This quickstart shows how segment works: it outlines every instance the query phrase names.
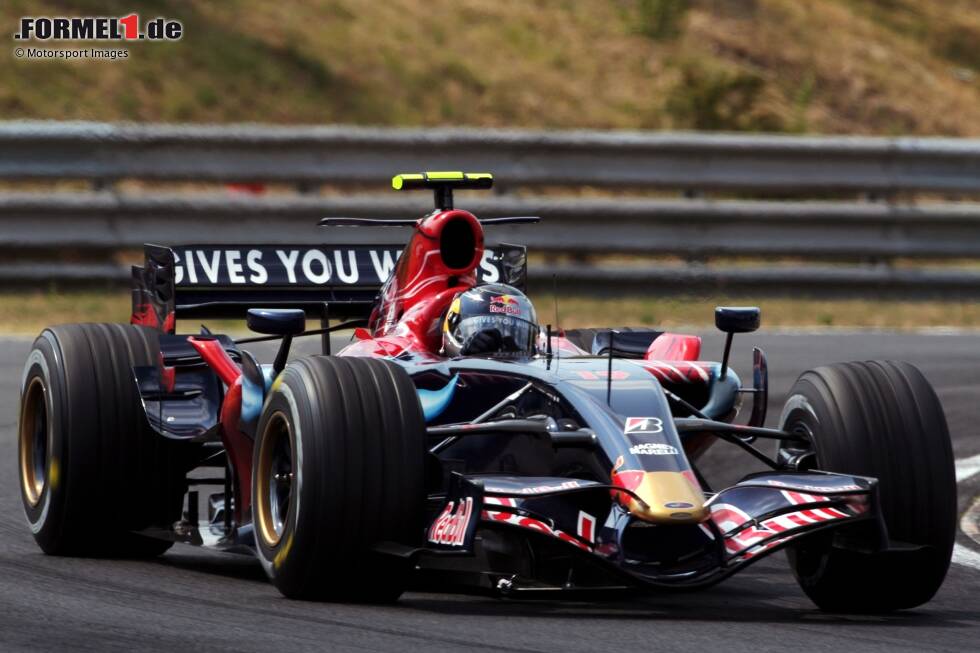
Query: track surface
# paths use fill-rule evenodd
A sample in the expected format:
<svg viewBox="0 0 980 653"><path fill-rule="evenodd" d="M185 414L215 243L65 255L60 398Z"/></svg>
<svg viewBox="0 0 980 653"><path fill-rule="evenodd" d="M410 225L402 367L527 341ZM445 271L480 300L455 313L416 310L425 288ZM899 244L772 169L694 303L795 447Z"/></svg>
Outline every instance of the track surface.
<svg viewBox="0 0 980 653"><path fill-rule="evenodd" d="M0 650L69 650L390 651L421 650L598 651L698 650L703 651L919 651L980 649L980 568L955 563L937 597L921 609L889 616L851 617L818 612L796 586L780 553L709 591L689 594L667 594L589 601L517 601L443 594L407 593L396 606L380 607L300 603L281 598L250 558L218 555L179 545L157 561L143 562L45 557L34 545L26 526L17 487L15 429L21 368L30 344L29 339L0 339L0 484ZM876 358L901 358L919 365L937 388L950 424L957 460L980 454L976 425L980 410L980 335L854 334L752 334L736 338L734 366L746 376L751 344L762 345L770 356L772 421L798 372L824 362ZM706 472L730 480L751 469L739 451L727 457L716 450ZM980 475L961 483L961 511L980 490ZM720 337L707 333L705 358L720 354ZM972 549L964 557L980 559ZM961 545L972 546L961 534Z"/></svg>

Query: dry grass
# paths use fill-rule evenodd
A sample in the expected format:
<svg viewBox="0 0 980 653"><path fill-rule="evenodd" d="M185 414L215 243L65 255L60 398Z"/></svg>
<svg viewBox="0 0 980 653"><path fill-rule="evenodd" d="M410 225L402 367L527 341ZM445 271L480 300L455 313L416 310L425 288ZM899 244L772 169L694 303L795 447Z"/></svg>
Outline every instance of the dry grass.
<svg viewBox="0 0 980 653"><path fill-rule="evenodd" d="M713 326L713 308L719 305L744 305L759 306L762 310L762 323L765 328L794 327L840 327L906 329L949 327L956 328L980 328L980 302L902 301L855 299L835 299L831 300L754 297L739 297L736 301L723 297L678 297L655 299L636 297L610 298L564 297L558 302L562 327L633 325L669 328L691 326L705 327ZM541 322L553 322L553 300L549 296L535 297Z"/></svg>
<svg viewBox="0 0 980 653"><path fill-rule="evenodd" d="M976 0L827 0L819 3L794 0L543 0L532 3L521 0L392 0L380 3L345 0L274 3L256 1L183 3L154 0L138 3L141 16L160 15L184 21L186 37L178 43L135 43L127 60L119 62L32 62L12 59L12 42L0 71L0 118L36 118L204 122L345 123L399 125L474 125L544 127L733 129L846 133L980 135L980 14ZM0 6L0 23L13 26L21 15L124 15L134 4L121 0L11 0Z"/></svg>
<svg viewBox="0 0 980 653"><path fill-rule="evenodd" d="M38 292L18 293L8 292L0 293L0 333L11 334L35 334L48 325L63 323L108 321L113 322L125 321L130 313L130 298L128 293L120 292L90 291L77 292L37 291Z"/></svg>
<svg viewBox="0 0 980 653"><path fill-rule="evenodd" d="M46 326L68 323L87 322L127 322L131 311L131 299L128 291L102 291L98 290L68 291L49 290L30 292L0 292L0 334L15 335L35 335ZM243 323L226 320L207 321L216 332L239 333L246 331ZM197 329L197 322L185 322L180 327L189 333Z"/></svg>
<svg viewBox="0 0 980 653"><path fill-rule="evenodd" d="M980 328L980 302L830 300L796 299L752 297L737 299L738 305L756 305L762 307L764 327L860 327L906 329L932 327ZM703 297L644 298L638 297L608 298L582 297L561 297L559 303L561 326L566 327L637 325L670 328L712 326L714 306L733 303L725 298ZM125 322L130 312L128 293L113 291L53 291L27 293L0 292L0 334L34 335L47 325L74 322ZM537 294L534 298L542 323L553 322L553 297ZM241 322L208 320L207 324L214 332L245 333ZM197 330L197 322L185 322L179 326L183 331Z"/></svg>

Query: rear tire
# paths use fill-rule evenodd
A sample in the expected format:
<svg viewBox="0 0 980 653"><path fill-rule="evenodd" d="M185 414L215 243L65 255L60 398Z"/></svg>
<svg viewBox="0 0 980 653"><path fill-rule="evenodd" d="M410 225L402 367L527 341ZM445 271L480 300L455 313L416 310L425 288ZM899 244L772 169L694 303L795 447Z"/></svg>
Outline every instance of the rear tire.
<svg viewBox="0 0 980 653"><path fill-rule="evenodd" d="M156 556L167 550L173 542L139 535L132 532L152 528L170 530L180 515L185 487L185 469L172 443L151 432L145 418L131 367L155 364L159 351L156 331L144 327L116 324L76 324L46 328L34 343L25 366L22 383L18 451L21 494L25 512L35 540L45 553L57 555L128 556Z"/></svg>
<svg viewBox="0 0 980 653"><path fill-rule="evenodd" d="M790 562L801 588L821 609L839 612L878 612L915 607L930 600L943 582L950 560L955 536L957 501L954 463L949 435L942 407L931 385L917 368L905 362L873 361L830 365L804 373L792 388L781 418L781 428L810 434L815 447L816 469L878 478L882 512L892 546L911 545L925 547L917 550L897 550L869 554L833 547L832 536L813 535L788 550Z"/></svg>
<svg viewBox="0 0 980 653"><path fill-rule="evenodd" d="M287 597L299 599L376 602L395 601L405 588L410 570L409 561L373 552L374 545L385 541L412 546L421 544L424 531L424 480L425 424L415 387L407 373L393 362L365 358L313 356L290 363L275 382L260 419L253 461L253 518L258 556L276 587Z"/></svg>

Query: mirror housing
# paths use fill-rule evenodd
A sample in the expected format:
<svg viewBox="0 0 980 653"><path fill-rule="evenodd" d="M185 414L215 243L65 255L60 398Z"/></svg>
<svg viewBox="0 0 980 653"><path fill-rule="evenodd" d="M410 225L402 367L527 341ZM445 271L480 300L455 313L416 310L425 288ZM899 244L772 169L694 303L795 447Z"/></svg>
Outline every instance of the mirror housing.
<svg viewBox="0 0 980 653"><path fill-rule="evenodd" d="M274 335L291 336L299 334L305 331L305 325L306 317L303 309L272 309L252 308L247 311L246 323L248 328L254 332L267 335Z"/></svg>
<svg viewBox="0 0 980 653"><path fill-rule="evenodd" d="M760 327L761 317L761 310L757 307L715 307L715 325L721 331L729 334L740 333L746 333L755 331Z"/></svg>
<svg viewBox="0 0 980 653"><path fill-rule="evenodd" d="M723 356L720 376L721 380L726 378L733 337L735 333L746 333L755 331L759 328L761 320L761 310L757 307L715 307L715 325L721 331L727 334Z"/></svg>

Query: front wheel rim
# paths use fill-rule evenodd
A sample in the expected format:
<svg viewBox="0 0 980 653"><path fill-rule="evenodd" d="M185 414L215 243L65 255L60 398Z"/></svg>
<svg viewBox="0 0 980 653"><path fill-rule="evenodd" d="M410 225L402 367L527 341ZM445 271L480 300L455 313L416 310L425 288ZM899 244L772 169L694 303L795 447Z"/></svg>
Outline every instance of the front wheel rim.
<svg viewBox="0 0 980 653"><path fill-rule="evenodd" d="M24 395L19 431L19 455L21 486L24 496L31 507L37 506L44 491L48 481L49 424L47 406L47 394L42 379L33 376Z"/></svg>
<svg viewBox="0 0 980 653"><path fill-rule="evenodd" d="M261 436L261 442L257 467L255 495L258 528L260 535L267 546L274 547L279 543L284 533L289 516L293 483L292 435L288 421L282 412L276 412L270 418Z"/></svg>

